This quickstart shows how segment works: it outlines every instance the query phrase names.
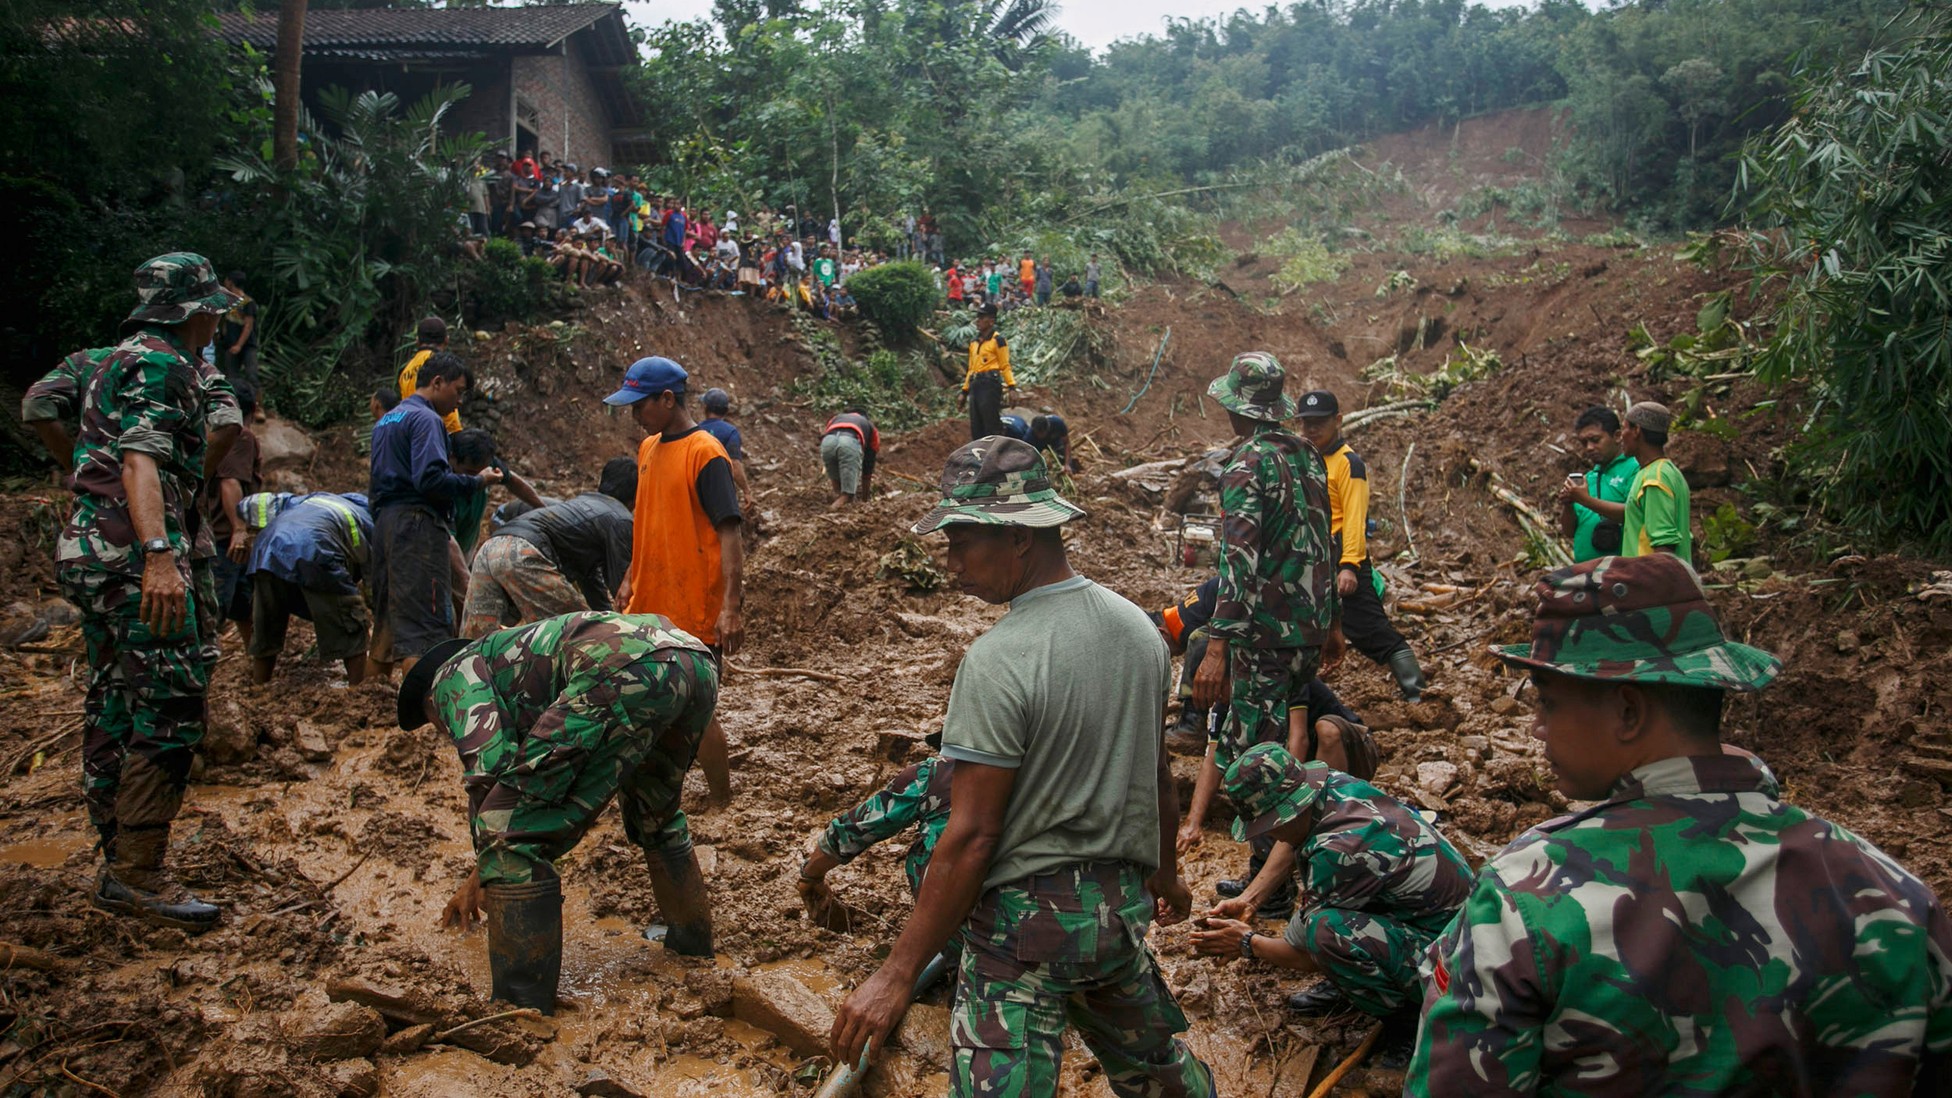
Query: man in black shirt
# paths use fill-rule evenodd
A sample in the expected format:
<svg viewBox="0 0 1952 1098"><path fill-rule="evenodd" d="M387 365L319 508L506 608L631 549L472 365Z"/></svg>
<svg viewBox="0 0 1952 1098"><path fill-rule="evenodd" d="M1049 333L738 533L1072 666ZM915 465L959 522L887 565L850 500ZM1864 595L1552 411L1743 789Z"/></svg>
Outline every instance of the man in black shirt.
<svg viewBox="0 0 1952 1098"><path fill-rule="evenodd" d="M632 503L636 494L637 466L631 457L619 457L605 464L598 491L525 513L502 526L475 554L461 628L463 638L475 639L501 628L582 610L612 610L611 592L626 575L632 551Z"/></svg>

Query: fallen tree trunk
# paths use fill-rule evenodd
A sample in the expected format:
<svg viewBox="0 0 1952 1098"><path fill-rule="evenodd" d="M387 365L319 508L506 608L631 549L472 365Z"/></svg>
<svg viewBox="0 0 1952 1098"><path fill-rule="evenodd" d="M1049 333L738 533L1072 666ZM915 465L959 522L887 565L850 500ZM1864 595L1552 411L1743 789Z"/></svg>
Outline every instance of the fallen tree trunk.
<svg viewBox="0 0 1952 1098"><path fill-rule="evenodd" d="M1573 563L1571 551L1559 536L1550 520L1509 487L1500 475L1486 467L1476 459L1471 459L1471 468L1485 477L1487 489L1498 499L1511 509L1530 539L1538 545L1548 564L1554 567L1563 567Z"/></svg>

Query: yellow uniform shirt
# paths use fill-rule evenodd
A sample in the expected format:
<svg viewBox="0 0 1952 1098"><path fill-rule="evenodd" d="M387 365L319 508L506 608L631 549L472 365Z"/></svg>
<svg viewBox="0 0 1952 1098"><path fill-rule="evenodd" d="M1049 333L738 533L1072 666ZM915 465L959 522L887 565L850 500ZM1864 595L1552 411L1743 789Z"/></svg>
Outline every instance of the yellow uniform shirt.
<svg viewBox="0 0 1952 1098"><path fill-rule="evenodd" d="M968 391L971 378L980 373L1000 370L1004 387L1014 387L1015 383L1009 359L1009 352L1004 339L999 332L986 340L972 341L969 345L967 372L962 387L964 392Z"/></svg>
<svg viewBox="0 0 1952 1098"><path fill-rule="evenodd" d="M402 370L398 379L399 396L404 399L418 390L418 373L420 369L433 353L433 349L421 349L413 356ZM457 411L451 411L443 418L446 431L451 434L462 430L462 424Z"/></svg>
<svg viewBox="0 0 1952 1098"><path fill-rule="evenodd" d="M1365 463L1346 443L1338 439L1325 457L1331 506L1331 533L1341 547L1337 565L1359 567L1367 558L1366 534L1369 493Z"/></svg>

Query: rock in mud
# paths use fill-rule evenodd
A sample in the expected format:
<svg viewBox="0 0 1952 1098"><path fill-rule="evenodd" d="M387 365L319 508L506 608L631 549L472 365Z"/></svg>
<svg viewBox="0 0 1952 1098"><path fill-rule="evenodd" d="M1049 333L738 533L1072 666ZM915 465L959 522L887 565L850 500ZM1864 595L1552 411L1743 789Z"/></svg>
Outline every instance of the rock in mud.
<svg viewBox="0 0 1952 1098"><path fill-rule="evenodd" d="M254 427L253 433L258 443L261 466L267 470L309 464L317 452L316 444L302 429L275 418L268 418L265 422Z"/></svg>
<svg viewBox="0 0 1952 1098"><path fill-rule="evenodd" d="M221 693L208 699L206 730L201 743L201 751L211 764L232 765L252 760L258 752L255 727L233 694Z"/></svg>
<svg viewBox="0 0 1952 1098"><path fill-rule="evenodd" d="M486 1023L449 1036L444 1043L473 1051L493 1062L519 1067L524 1066L534 1060L543 1042L541 1038L535 1038L513 1030L500 1023Z"/></svg>
<svg viewBox="0 0 1952 1098"><path fill-rule="evenodd" d="M812 1056L826 1052L835 1015L827 1003L797 980L781 972L760 972L737 978L733 983L733 1017L769 1032L799 1055Z"/></svg>
<svg viewBox="0 0 1952 1098"><path fill-rule="evenodd" d="M451 1013L436 997L422 990L397 986L365 978L355 977L330 979L326 986L327 997L334 1002L352 1002L372 1008L389 1020L409 1026L431 1025L442 1022Z"/></svg>
<svg viewBox="0 0 1952 1098"><path fill-rule="evenodd" d="M380 1047L380 1053L388 1055L406 1055L418 1051L425 1046L434 1034L435 1028L432 1024L421 1024L406 1027L387 1037Z"/></svg>
<svg viewBox="0 0 1952 1098"><path fill-rule="evenodd" d="M309 762L326 762L331 760L333 756L332 748L321 729L311 722L300 720L296 726L294 736L294 745L300 757Z"/></svg>
<svg viewBox="0 0 1952 1098"><path fill-rule="evenodd" d="M685 972L685 986L703 1005L706 1013L719 1017L733 1016L734 1006L733 980L728 973L715 969L695 969Z"/></svg>
<svg viewBox="0 0 1952 1098"><path fill-rule="evenodd" d="M386 1035L384 1020L377 1011L356 1003L330 1003L323 1010L295 1012L296 1016L286 1022L286 1036L294 1055L321 1061L366 1057L378 1049Z"/></svg>
<svg viewBox="0 0 1952 1098"><path fill-rule="evenodd" d="M575 1093L586 1098L645 1098L642 1092L618 1080L600 1068L591 1070L587 1078L575 1088Z"/></svg>
<svg viewBox="0 0 1952 1098"><path fill-rule="evenodd" d="M380 1080L377 1068L368 1058L354 1058L333 1063L325 1071L329 1083L335 1087L338 1098L373 1098L380 1093Z"/></svg>
<svg viewBox="0 0 1952 1098"><path fill-rule="evenodd" d="M893 1042L906 1050L918 1060L937 1071L949 1071L953 1060L950 1044L950 1012L947 1007L924 1003L915 1003L910 1006L892 1037Z"/></svg>
<svg viewBox="0 0 1952 1098"><path fill-rule="evenodd" d="M1458 768L1452 763L1440 761L1418 763L1416 769L1416 781L1421 788L1432 795L1441 797L1456 784L1458 776Z"/></svg>

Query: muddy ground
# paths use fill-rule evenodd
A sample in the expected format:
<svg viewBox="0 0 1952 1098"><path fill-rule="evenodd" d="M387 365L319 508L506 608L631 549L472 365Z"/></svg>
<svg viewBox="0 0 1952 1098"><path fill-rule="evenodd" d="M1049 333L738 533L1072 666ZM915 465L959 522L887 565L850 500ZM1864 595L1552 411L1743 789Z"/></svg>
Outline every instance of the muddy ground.
<svg viewBox="0 0 1952 1098"><path fill-rule="evenodd" d="M735 754L734 805L711 810L695 777L686 802L716 906L717 959L679 960L638 935L657 916L640 862L611 813L566 861L565 1010L556 1019L461 1023L491 1015L482 935L439 932L438 911L471 862L455 757L433 732L393 732L385 686L353 687L310 655L300 626L273 685L250 687L232 636L212 689L212 747L175 834L172 858L190 884L227 907L224 926L198 939L105 916L84 902L96 868L79 796L80 638L57 601L46 551L63 503L51 489L12 491L0 503L0 601L8 621L45 619L45 635L0 652L0 942L34 949L0 974L0 1092L65 1094L336 1095L809 1094L823 1064L802 1032L871 971L910 907L893 842L834 874L837 892L865 916L849 934L810 925L792 887L798 854L815 828L889 778L940 719L960 652L999 612L953 593L915 591L879 567L927 505L941 460L967 433L950 421L888 440L876 500L842 514L827 513L815 450L820 418L791 389L814 365L778 312L740 299L675 299L660 286L597 295L572 320L584 333L515 328L470 345L490 393L468 415L496 427L510 462L558 496L584 489L603 460L634 448L635 428L596 402L625 362L665 352L734 394L759 506L747 575L748 640L726 681L720 709ZM1090 513L1070 534L1075 566L1146 607L1163 605L1206 574L1178 565L1155 499L1110 474L1224 442L1225 417L1200 394L1237 350L1274 350L1300 386L1334 387L1351 410L1394 395L1360 372L1390 350L1407 371L1430 373L1466 341L1498 352L1504 366L1425 414L1377 422L1351 435L1367 458L1396 621L1417 647L1432 681L1424 704L1400 704L1383 670L1354 657L1330 681L1379 733L1382 787L1426 808L1475 860L1564 807L1529 731L1529 696L1485 651L1524 638L1534 567L1522 530L1484 488L1491 472L1542 508L1567 470L1571 418L1588 403L1653 397L1680 403L1696 382L1651 377L1625 339L1634 322L1671 334L1736 277L1680 263L1668 249L1618 250L1546 242L1511 255L1446 261L1365 254L1341 281L1271 308L1239 283L1152 285L1103 310L1111 352L1018 403L1065 412L1085 466L1072 494ZM1734 564L1708 575L1730 633L1786 659L1778 687L1730 706L1728 738L1765 756L1797 802L1864 833L1945 893L1952 731L1946 716L1952 600L1921 598L1930 562L1855 556L1846 538L1799 540L1766 525ZM1153 944L1226 1094L1304 1094L1362 1035L1357 1024L1304 1025L1284 1015L1281 998L1307 981L1191 956L1184 927L1155 929ZM1757 406L1757 393L1715 382L1696 398L1738 430L1680 434L1675 452L1698 486L1695 519L1726 502L1751 517L1794 412ZM941 1094L947 1012L940 990L916 1008L900 1042L868 1083L870 1095ZM274 468L275 485L350 490L364 481L350 426ZM1245 862L1222 807L1184 868L1199 897ZM1082 1050L1067 1056L1065 1094L1109 1093ZM1401 1078L1376 1068L1348 1076L1340 1093L1393 1093ZM1476 141L1486 149L1542 127L1522 117ZM1173 329L1158 371L1128 415L1165 328ZM1409 270L1417 286L1378 298L1379 280ZM785 1002L786 1020L750 1009L754 994Z"/></svg>

